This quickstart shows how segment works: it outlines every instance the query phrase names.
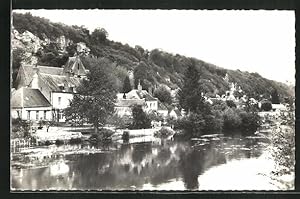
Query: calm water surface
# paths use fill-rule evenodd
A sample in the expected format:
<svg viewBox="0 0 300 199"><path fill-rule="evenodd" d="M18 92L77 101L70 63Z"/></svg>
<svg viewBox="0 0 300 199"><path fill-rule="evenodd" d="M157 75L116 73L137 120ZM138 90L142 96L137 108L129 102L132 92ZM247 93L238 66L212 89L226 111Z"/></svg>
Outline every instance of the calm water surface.
<svg viewBox="0 0 300 199"><path fill-rule="evenodd" d="M47 149L44 155L40 155L33 158L33 152L20 156L13 157L11 174L12 178L11 183L12 188L16 190L35 190L56 189L68 190L72 189L89 190L147 190L158 189L162 190L177 189L198 189L201 183L198 179L204 172L215 166L226 164L232 160L240 160L259 157L268 145L268 141L259 137L232 137L220 135L212 137L206 137L188 142L179 142L155 139L150 142L146 142L138 143L137 139L132 143L128 144L118 143L96 146L83 145L51 146L51 152ZM51 153L51 157L47 157L47 153ZM21 166L20 164L27 165L27 168Z"/></svg>

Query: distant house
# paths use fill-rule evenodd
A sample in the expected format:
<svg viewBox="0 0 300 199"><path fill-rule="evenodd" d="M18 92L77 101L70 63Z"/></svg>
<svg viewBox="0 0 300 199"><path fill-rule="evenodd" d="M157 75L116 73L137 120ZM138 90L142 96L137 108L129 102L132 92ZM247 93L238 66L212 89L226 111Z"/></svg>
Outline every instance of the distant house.
<svg viewBox="0 0 300 199"><path fill-rule="evenodd" d="M272 104L272 110L276 112L287 111L287 107L285 105L281 104Z"/></svg>
<svg viewBox="0 0 300 199"><path fill-rule="evenodd" d="M52 119L53 119L59 122L65 122L63 110L69 106L70 102L73 98L73 94L76 93L76 89L80 84L81 80L86 77L86 75L89 71L85 69L79 57L70 57L65 65L61 67L44 66L22 65L20 68L16 79L17 89L24 88L38 89L51 105L52 111Z"/></svg>
<svg viewBox="0 0 300 199"><path fill-rule="evenodd" d="M127 115L131 115L131 107L135 105L141 105L144 111L147 112L154 111L158 111L158 106L159 100L148 93L148 91L142 89L142 87L140 83L139 82L138 89L134 89L127 93L118 93L117 96L117 100L115 104L115 108L116 112L119 116Z"/></svg>
<svg viewBox="0 0 300 199"><path fill-rule="evenodd" d="M159 101L158 104L158 108L157 112L165 118L167 117L169 112L167 107L162 103Z"/></svg>
<svg viewBox="0 0 300 199"><path fill-rule="evenodd" d="M145 100L143 99L117 99L117 102L115 104L115 110L117 115L121 117L124 116L131 116L132 114L131 108L135 105L139 105L142 106L143 110L146 105Z"/></svg>
<svg viewBox="0 0 300 199"><path fill-rule="evenodd" d="M24 120L30 120L34 121L45 120L51 120L52 118L52 107L50 103L40 91L39 89L26 88L22 87L12 92L11 103L11 114L12 118L20 118Z"/></svg>
<svg viewBox="0 0 300 199"><path fill-rule="evenodd" d="M176 108L174 109L173 109L169 112L169 116L172 118L177 119L183 116L182 112L180 110Z"/></svg>

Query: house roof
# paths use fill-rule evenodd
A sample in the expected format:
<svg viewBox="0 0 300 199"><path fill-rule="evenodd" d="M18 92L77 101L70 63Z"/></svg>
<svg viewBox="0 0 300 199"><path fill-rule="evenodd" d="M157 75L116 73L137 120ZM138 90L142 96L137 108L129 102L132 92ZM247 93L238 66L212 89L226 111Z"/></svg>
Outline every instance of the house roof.
<svg viewBox="0 0 300 199"><path fill-rule="evenodd" d="M147 101L157 101L157 99L150 95L146 90L142 90L140 91L136 89L134 89L132 90L126 94L127 98L130 99L136 98L137 99L143 99L143 98Z"/></svg>
<svg viewBox="0 0 300 199"><path fill-rule="evenodd" d="M57 75L41 74L39 76L40 80L41 80L53 91L62 91L62 89L58 86L60 85L64 85L68 84L69 86L74 85L72 86L78 87L80 84L80 80L79 78L71 77L61 76Z"/></svg>
<svg viewBox="0 0 300 199"><path fill-rule="evenodd" d="M50 103L44 96L40 91L39 89L26 88L22 87L21 88L12 92L11 103L11 107L14 108L24 108L43 107L51 107L51 105Z"/></svg>
<svg viewBox="0 0 300 199"><path fill-rule="evenodd" d="M74 73L78 75L87 75L85 74L89 71L87 70L86 70L79 57L69 57L69 58L63 69L64 72L70 72Z"/></svg>
<svg viewBox="0 0 300 199"><path fill-rule="evenodd" d="M158 110L167 110L168 112L168 110L167 106L163 104L163 103L159 101L158 104Z"/></svg>
<svg viewBox="0 0 300 199"><path fill-rule="evenodd" d="M120 99L114 104L118 107L129 107L135 105L139 105L143 106L145 103L145 101L141 99Z"/></svg>

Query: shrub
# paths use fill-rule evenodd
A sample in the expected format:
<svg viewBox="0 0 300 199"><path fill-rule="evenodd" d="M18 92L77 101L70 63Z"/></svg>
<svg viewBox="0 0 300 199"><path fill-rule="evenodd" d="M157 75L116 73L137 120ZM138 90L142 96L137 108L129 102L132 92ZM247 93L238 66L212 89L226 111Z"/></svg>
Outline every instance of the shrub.
<svg viewBox="0 0 300 199"><path fill-rule="evenodd" d="M155 137L163 138L167 138L173 134L173 131L167 128L164 127L162 128L158 131L157 130L154 134Z"/></svg>
<svg viewBox="0 0 300 199"><path fill-rule="evenodd" d="M123 142L128 142L129 141L129 137L130 137L129 131L123 131L122 138Z"/></svg>
<svg viewBox="0 0 300 199"><path fill-rule="evenodd" d="M49 140L45 141L44 145L45 144L47 146L51 145L51 143Z"/></svg>
<svg viewBox="0 0 300 199"><path fill-rule="evenodd" d="M204 134L203 130L205 129L205 121L202 115L203 114L195 113L190 113L189 116L186 116L178 120L177 121L174 126L174 129L178 129L183 130L184 137L192 138L193 137L198 137Z"/></svg>
<svg viewBox="0 0 300 199"><path fill-rule="evenodd" d="M71 138L69 142L71 144L80 144L82 142L81 138Z"/></svg>
<svg viewBox="0 0 300 199"><path fill-rule="evenodd" d="M235 103L233 103L235 102L231 100L227 100L226 103L228 107L232 108L236 108L237 107Z"/></svg>
<svg viewBox="0 0 300 199"><path fill-rule="evenodd" d="M129 127L132 129L140 129L151 128L151 121L147 114L144 112L141 106L136 105L132 107L133 122L131 126Z"/></svg>
<svg viewBox="0 0 300 199"><path fill-rule="evenodd" d="M30 128L30 122L20 119L22 118L18 118L16 119L12 119L12 133L11 137L14 138L23 138L29 136Z"/></svg>
<svg viewBox="0 0 300 199"><path fill-rule="evenodd" d="M241 112L240 114L241 122L240 129L247 132L255 132L260 125L260 118L258 114L254 112L253 113L249 112Z"/></svg>
<svg viewBox="0 0 300 199"><path fill-rule="evenodd" d="M242 122L240 117L236 109L228 108L223 112L223 122L224 120L223 126L223 130L227 131L228 130L238 129L240 127L241 123Z"/></svg>
<svg viewBox="0 0 300 199"><path fill-rule="evenodd" d="M64 144L64 141L62 140L57 139L55 142L55 145L59 146Z"/></svg>
<svg viewBox="0 0 300 199"><path fill-rule="evenodd" d="M90 140L92 142L100 142L111 141L111 137L114 133L113 131L108 129L103 128L101 129L100 129L98 133L95 133L91 135Z"/></svg>
<svg viewBox="0 0 300 199"><path fill-rule="evenodd" d="M263 102L261 105L261 110L265 111L269 111L272 110L272 106L271 102L267 101L268 102Z"/></svg>

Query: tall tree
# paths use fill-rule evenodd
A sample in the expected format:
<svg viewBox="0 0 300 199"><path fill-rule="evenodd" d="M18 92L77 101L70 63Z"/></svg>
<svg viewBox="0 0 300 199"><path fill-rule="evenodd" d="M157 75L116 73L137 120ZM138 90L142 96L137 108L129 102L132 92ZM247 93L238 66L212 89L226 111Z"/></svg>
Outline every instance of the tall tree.
<svg viewBox="0 0 300 199"><path fill-rule="evenodd" d="M69 108L65 111L67 119L74 117L77 119L84 119L93 124L96 133L98 133L98 127L103 126L106 122L107 117L114 113L114 104L116 96L116 89L114 85L115 82L111 72L109 69L110 62L105 59L99 59L95 60L91 60L90 63L93 65L90 65L90 73L88 73L87 78L83 80L81 84L77 89L78 94L74 96ZM78 114L74 116L74 111Z"/></svg>
<svg viewBox="0 0 300 199"><path fill-rule="evenodd" d="M154 91L154 97L156 97L163 103L171 104L172 102L172 98L170 93L165 86L160 86L159 88Z"/></svg>
<svg viewBox="0 0 300 199"><path fill-rule="evenodd" d="M104 44L106 41L108 36L108 32L103 28L97 28L92 32L91 37L91 43L93 43L97 45L102 44Z"/></svg>
<svg viewBox="0 0 300 199"><path fill-rule="evenodd" d="M277 89L275 89L272 91L271 98L272 96L272 100L271 100L273 104L280 104L280 103L279 97Z"/></svg>
<svg viewBox="0 0 300 199"><path fill-rule="evenodd" d="M123 93L127 93L132 90L130 83L130 80L128 76L126 76L124 80L123 87Z"/></svg>
<svg viewBox="0 0 300 199"><path fill-rule="evenodd" d="M137 105L136 105L132 107L132 112L133 120L132 127L133 129L137 129L150 128L151 126L151 121L149 117L147 115L143 110L141 106Z"/></svg>
<svg viewBox="0 0 300 199"><path fill-rule="evenodd" d="M188 112L196 112L198 108L199 104L204 102L204 99L202 95L202 90L199 84L199 78L200 80L199 72L195 65L191 64L187 69L185 73L183 86L179 91L178 96L179 94L179 102L180 106Z"/></svg>

